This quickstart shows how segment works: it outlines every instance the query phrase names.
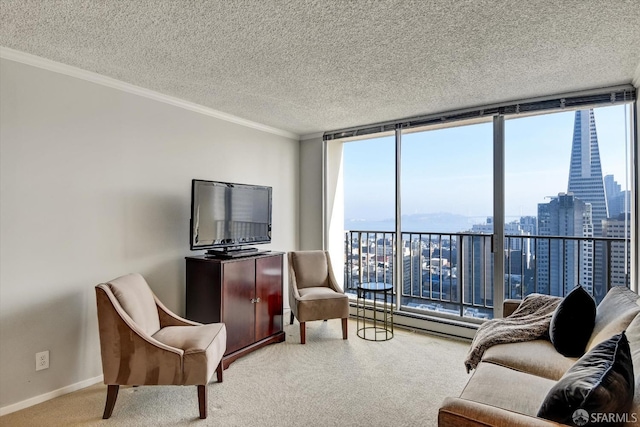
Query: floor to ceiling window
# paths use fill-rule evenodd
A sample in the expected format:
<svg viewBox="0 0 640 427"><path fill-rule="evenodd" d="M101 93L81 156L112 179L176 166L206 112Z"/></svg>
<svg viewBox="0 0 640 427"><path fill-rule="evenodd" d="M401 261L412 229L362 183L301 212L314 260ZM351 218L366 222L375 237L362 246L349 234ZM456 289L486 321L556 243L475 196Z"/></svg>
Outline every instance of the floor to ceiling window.
<svg viewBox="0 0 640 427"><path fill-rule="evenodd" d="M562 296L579 284L589 291L599 302L610 286L629 285L630 247L630 182L629 105L614 106L571 111L507 120L505 126L505 219L505 293L507 297L519 298L532 292L539 292Z"/></svg>
<svg viewBox="0 0 640 427"><path fill-rule="evenodd" d="M402 306L408 309L416 309L474 317L487 317L491 315L493 299L491 249L491 232L483 228L476 229L478 224L486 224L492 215L493 208L492 123L453 126L441 129L404 132L401 139L401 217L403 274L400 289Z"/></svg>
<svg viewBox="0 0 640 427"><path fill-rule="evenodd" d="M610 98L606 97L586 107L563 108L566 100L558 98L554 112L543 102L522 113L519 105L496 108L479 118L464 111L465 118L430 117L420 121L397 122L395 129L387 124L380 126L384 136L377 137L372 127L363 130L369 137L358 136L357 131L332 134L326 142L341 147L344 229L342 236L345 288L353 293L358 283L375 281L395 284L394 306L397 311L469 320L493 317L505 298L521 298L534 291L561 296L580 283L599 301L611 286L630 285L633 204L631 188L633 173L634 108L627 98L615 105L605 105Z"/></svg>
<svg viewBox="0 0 640 427"><path fill-rule="evenodd" d="M506 237L505 252L505 293L508 298L520 298L529 293L536 291L549 293L548 278L549 269L545 267L550 256L549 249L554 244L548 240L536 240L534 236L538 235L539 226L549 236L547 220L544 216L538 224L539 205L545 204L562 192L566 192L571 146L571 125L572 111L559 113L509 119L505 123L505 233ZM557 258L558 254L554 253L552 257ZM568 241L570 246L575 242Z"/></svg>
<svg viewBox="0 0 640 427"><path fill-rule="evenodd" d="M355 293L355 288L358 283L369 282L393 283L393 258L395 242L395 164L395 138L390 136L347 142L343 146L344 180L344 220L346 233L345 238L345 273L348 278L346 286L348 292Z"/></svg>

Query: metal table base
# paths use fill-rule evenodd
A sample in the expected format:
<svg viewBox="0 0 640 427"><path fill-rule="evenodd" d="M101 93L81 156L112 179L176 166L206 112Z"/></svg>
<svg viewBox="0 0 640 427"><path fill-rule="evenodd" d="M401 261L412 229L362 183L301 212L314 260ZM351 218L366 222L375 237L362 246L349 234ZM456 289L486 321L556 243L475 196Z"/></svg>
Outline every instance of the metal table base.
<svg viewBox="0 0 640 427"><path fill-rule="evenodd" d="M392 339L394 334L393 327L393 313L392 309L393 287L391 284L383 283L362 283L357 288L356 312L357 328L357 333L358 337L371 341L384 341ZM372 311L372 318L368 320L366 314L367 309ZM366 303L367 299L371 299L373 304L367 305Z"/></svg>

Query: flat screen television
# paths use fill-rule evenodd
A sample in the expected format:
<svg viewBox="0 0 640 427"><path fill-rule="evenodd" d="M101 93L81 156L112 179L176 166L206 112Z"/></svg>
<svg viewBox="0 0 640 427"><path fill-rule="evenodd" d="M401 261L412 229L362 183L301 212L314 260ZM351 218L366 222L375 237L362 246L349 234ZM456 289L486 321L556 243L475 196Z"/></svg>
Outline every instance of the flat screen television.
<svg viewBox="0 0 640 427"><path fill-rule="evenodd" d="M192 184L191 201L190 238L190 250L208 250L207 254L217 256L240 256L258 250L247 245L267 244L271 242L272 188L267 186L201 180L193 179Z"/></svg>

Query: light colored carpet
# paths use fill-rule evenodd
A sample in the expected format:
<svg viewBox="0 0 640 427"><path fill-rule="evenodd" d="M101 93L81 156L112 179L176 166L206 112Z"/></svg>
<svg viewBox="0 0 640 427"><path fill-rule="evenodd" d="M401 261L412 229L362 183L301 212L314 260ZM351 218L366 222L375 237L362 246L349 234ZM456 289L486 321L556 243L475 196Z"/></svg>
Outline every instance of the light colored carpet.
<svg viewBox="0 0 640 427"><path fill-rule="evenodd" d="M114 427L127 426L178 426L195 424L205 426L323 426L434 426L437 422L437 409L446 396L459 394L468 379L463 363L469 343L396 328L395 338L385 342L371 342L358 338L355 333L356 323L352 318L349 322L349 340L341 340L341 321L311 322L307 324L307 345L299 345L299 323L285 324L286 342L265 347L234 362L224 373L224 382L219 384L214 381L209 385L209 411L207 420L198 419L197 391L195 386L181 387L173 386L121 387L112 417L108 420L101 419L106 396L106 386L98 384L0 418L1 426L55 426L96 425Z"/></svg>

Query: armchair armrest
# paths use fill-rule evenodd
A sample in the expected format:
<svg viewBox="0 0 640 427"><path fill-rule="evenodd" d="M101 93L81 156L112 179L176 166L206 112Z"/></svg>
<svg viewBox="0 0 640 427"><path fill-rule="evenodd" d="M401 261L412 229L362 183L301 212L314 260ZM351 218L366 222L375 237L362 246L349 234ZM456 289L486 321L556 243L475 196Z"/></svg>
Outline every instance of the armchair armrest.
<svg viewBox="0 0 640 427"><path fill-rule="evenodd" d="M334 273L333 268L330 257L329 258L328 252L326 252L328 268L329 278L329 283L331 288L336 292L344 294L344 291L337 281Z"/></svg>
<svg viewBox="0 0 640 427"><path fill-rule="evenodd" d="M438 412L438 427L475 427L497 426L506 427L538 427L565 426L549 420L530 416L477 402L458 398L449 397L445 399Z"/></svg>
<svg viewBox="0 0 640 427"><path fill-rule="evenodd" d="M515 299L505 299L503 303L503 317L506 317L510 315L518 308L522 301L523 300Z"/></svg>
<svg viewBox="0 0 640 427"><path fill-rule="evenodd" d="M290 253L288 259L288 268L289 290L289 296L296 300L300 299L300 296L297 285L297 280L294 268L293 267L293 263Z"/></svg>
<svg viewBox="0 0 640 427"><path fill-rule="evenodd" d="M154 295L154 299L157 307L160 325L161 329L168 326L199 326L203 324L198 322L197 322L186 319L179 316L174 313L169 309Z"/></svg>

